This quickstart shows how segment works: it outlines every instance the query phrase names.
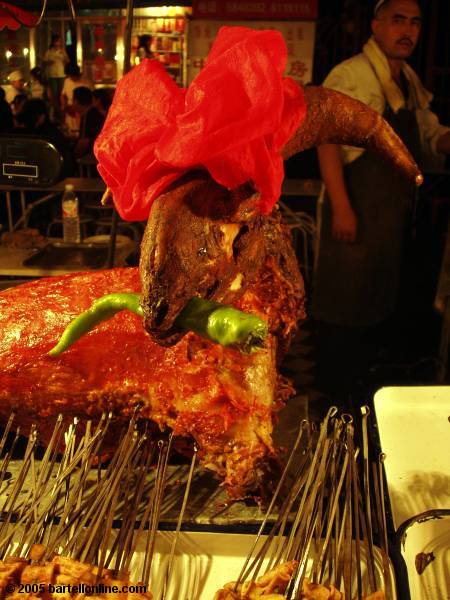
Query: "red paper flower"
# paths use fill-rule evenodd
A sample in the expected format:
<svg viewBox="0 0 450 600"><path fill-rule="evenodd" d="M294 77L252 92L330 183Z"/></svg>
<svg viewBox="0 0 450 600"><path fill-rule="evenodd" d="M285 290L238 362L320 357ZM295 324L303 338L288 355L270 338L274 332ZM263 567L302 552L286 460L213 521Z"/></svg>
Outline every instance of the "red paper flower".
<svg viewBox="0 0 450 600"><path fill-rule="evenodd" d="M272 30L257 31L242 27L221 27L203 70L185 91L176 85L158 61L146 60L127 74L119 83L105 125L95 144L95 153L99 162L99 171L112 192L117 209L122 218L130 220L147 219L152 202L171 183L189 170L195 168L205 168L217 182L230 189L251 180L260 194L259 205L262 212L268 213L279 198L283 176L283 162L280 151L299 126L306 113L303 91L293 80L282 76L286 65L286 48L281 33Z"/></svg>

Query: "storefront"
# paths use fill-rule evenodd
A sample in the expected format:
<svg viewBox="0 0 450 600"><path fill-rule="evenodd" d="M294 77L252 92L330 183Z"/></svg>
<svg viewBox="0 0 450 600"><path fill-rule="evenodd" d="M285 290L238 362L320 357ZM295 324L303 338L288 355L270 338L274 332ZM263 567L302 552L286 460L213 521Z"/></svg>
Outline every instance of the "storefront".
<svg viewBox="0 0 450 600"><path fill-rule="evenodd" d="M192 7L182 6L166 6L135 9L131 53L132 64L138 64L143 58L150 57L161 61L178 84L186 86L200 71L219 28L227 24L248 26L260 29L270 28L279 30L284 36L288 50L288 62L286 73L300 83L305 84L311 82L317 11L317 0L277 3L252 0L245 2L217 2L194 0ZM0 66L1 78L4 83L10 71L21 68L26 76L33 66L40 65L50 42L52 34L59 34L64 41L69 58L81 66L84 76L93 81L96 86L113 86L123 73L125 20L125 10L113 9L109 10L77 10L77 21L73 23L67 12L49 12L44 22L35 30L22 27L16 31L9 31L0 38Z"/></svg>
<svg viewBox="0 0 450 600"><path fill-rule="evenodd" d="M55 13L49 12L44 22L34 31L22 27L16 31L9 31L1 36L0 49L0 64L1 78L4 83L12 70L21 68L26 76L31 68L41 64L52 35L57 34L61 36L70 59L80 65L85 76L97 86L114 85L123 73L125 18L125 12L121 10L82 10L77 12L77 20L74 24L67 13ZM142 58L151 57L161 61L177 82L181 85L185 84L187 76L186 45L187 19L191 13L190 7L172 6L135 9L135 13L131 55L133 64L138 64Z"/></svg>

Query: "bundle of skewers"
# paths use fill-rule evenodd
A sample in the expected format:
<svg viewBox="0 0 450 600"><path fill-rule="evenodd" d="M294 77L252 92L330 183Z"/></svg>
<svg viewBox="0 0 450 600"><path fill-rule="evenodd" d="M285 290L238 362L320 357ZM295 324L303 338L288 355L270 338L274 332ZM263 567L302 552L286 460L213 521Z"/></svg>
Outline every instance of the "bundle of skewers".
<svg viewBox="0 0 450 600"><path fill-rule="evenodd" d="M67 423L59 416L45 452L37 459L39 436L37 427L32 425L19 469L12 478L7 478L20 431L13 432L13 414L0 441L0 497L5 498L0 509L0 588L7 590L22 586L31 598L44 590L46 597L62 597L53 591L69 583L88 597L106 597L110 600L139 600L181 598L175 593L180 575L175 566L177 545L196 465L196 449L180 483L179 472L173 475L168 467L173 448L172 435L164 438L146 425L136 412L122 432L115 451L106 457L102 451L113 418L106 413L98 424L87 423L81 429L77 419ZM382 471L383 455L370 460L368 437L368 410L362 409L361 427L357 432L352 417L331 408L321 425L303 421L249 554L235 582L226 584L215 596L215 600L293 599L368 600L394 599L395 585L389 559ZM164 506L179 506L175 532L168 544L164 561L155 560L159 524ZM125 584L133 591L112 593L113 585L121 590ZM79 592L62 594L66 600L78 596ZM188 598L199 598L200 588Z"/></svg>
<svg viewBox="0 0 450 600"><path fill-rule="evenodd" d="M115 452L106 457L101 452L113 416L105 414L96 426L89 422L81 430L77 418L68 424L58 417L50 442L41 458L37 459L39 436L35 424L31 428L19 469L12 478L9 472L21 429L12 434L14 415L9 420L0 443L0 491L4 500L0 510L0 586L5 596L20 598L43 595L47 598L107 597L111 600L151 600L151 575L158 525L165 497L170 499L174 483L168 473L168 464L172 446L172 438L155 437L139 419L137 412L122 433ZM184 498L164 571L160 576L163 582L159 597L163 598L170 581L177 540L192 479L196 457L195 449L184 490L177 490ZM139 573L132 562L137 546L146 548ZM136 583L130 583L131 570L135 578ZM7 445L8 435L14 438Z"/></svg>
<svg viewBox="0 0 450 600"><path fill-rule="evenodd" d="M304 421L252 548L236 581L228 584L216 594L215 600L252 600L262 597L277 600L285 599L328 600L372 600L393 599L395 586L389 561L382 471L383 455L378 456L374 463L369 461L368 426L369 409L365 406L362 410L361 431L361 448L356 445L355 425L351 416L344 414L338 417L336 408L331 408L318 430L313 424ZM279 500L281 504L278 516L265 535L274 508Z"/></svg>

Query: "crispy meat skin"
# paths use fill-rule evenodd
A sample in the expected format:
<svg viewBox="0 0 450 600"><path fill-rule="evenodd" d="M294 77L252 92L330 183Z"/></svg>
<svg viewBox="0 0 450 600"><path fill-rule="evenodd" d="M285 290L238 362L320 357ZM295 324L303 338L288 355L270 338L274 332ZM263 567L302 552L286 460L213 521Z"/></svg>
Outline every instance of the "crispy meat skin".
<svg viewBox="0 0 450 600"><path fill-rule="evenodd" d="M100 325L59 357L51 358L47 354L71 319L90 306L93 300L106 293L140 291L138 269L114 269L41 280L4 291L0 297L0 417L5 421L13 408L17 411L17 422L28 427L36 419L43 439L49 439L56 415L98 418L103 411L110 410L123 419L129 417L137 404L143 403L141 415L152 420L162 429L170 426L178 436L193 436L198 441L202 463L222 477L232 497L242 496L261 479L265 461L274 451L271 438L273 413L279 409L292 390L278 376L276 370L276 353L283 346L277 343L278 336L285 345L303 309L302 279L288 280L292 273L284 262L280 268L271 254L266 261L260 283L244 294L236 306L269 319L271 333L266 350L248 355L207 342L193 334L187 334L176 346L165 348L152 342L137 316L127 311ZM285 241L283 229L278 223L280 251L290 256L291 250L283 248Z"/></svg>

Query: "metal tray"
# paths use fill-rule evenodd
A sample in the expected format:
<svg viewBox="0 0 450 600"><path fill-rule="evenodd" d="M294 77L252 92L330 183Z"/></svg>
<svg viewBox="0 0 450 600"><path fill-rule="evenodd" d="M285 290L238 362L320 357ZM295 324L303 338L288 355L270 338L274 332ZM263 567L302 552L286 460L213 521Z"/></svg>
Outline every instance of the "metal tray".
<svg viewBox="0 0 450 600"><path fill-rule="evenodd" d="M45 269L72 269L77 270L101 268L106 266L108 254L108 247L103 245L93 244L70 244L62 242L55 242L45 246L30 257L23 261L23 265L29 267L39 267Z"/></svg>

